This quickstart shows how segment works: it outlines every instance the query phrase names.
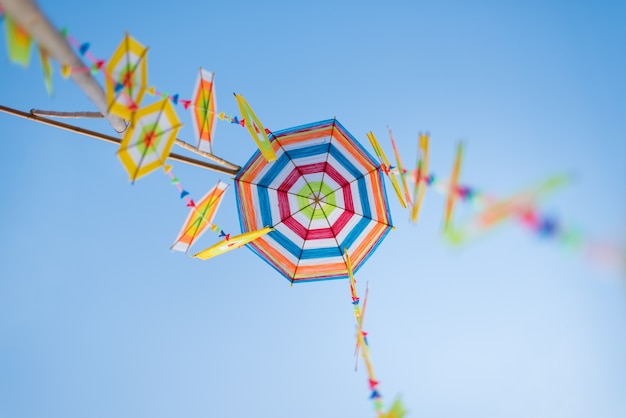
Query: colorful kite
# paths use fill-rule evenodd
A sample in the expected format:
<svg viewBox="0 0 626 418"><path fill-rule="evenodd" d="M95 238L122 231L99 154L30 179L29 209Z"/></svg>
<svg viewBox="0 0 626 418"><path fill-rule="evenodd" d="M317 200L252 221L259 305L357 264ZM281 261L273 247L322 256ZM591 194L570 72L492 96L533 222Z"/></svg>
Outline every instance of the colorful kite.
<svg viewBox="0 0 626 418"><path fill-rule="evenodd" d="M471 220L460 227L449 228L446 232L447 238L454 244L464 243L495 227L508 219L517 218L526 226L542 234L553 234L556 227L555 221L539 215L535 208L539 200L565 185L571 180L570 176L564 175L555 175L506 199L498 200L484 196L482 198L483 209Z"/></svg>
<svg viewBox="0 0 626 418"><path fill-rule="evenodd" d="M212 142L215 128L216 106L216 99L214 83L214 73L205 70L200 68L198 76L193 90L191 111L192 113L192 124L198 141L197 148L202 151L212 153Z"/></svg>
<svg viewBox="0 0 626 418"><path fill-rule="evenodd" d="M106 66L106 94L109 112L130 121L133 112L137 110L145 93L147 85L147 53L148 49L126 33L124 38L115 51Z"/></svg>
<svg viewBox="0 0 626 418"><path fill-rule="evenodd" d="M273 133L271 144L277 160L269 164L260 151L256 152L235 178L236 194L242 231L254 231L266 226L274 227L273 231L249 244L250 248L292 283L335 278L346 278L348 274L342 251L347 247L357 271L391 229L391 219L380 167L369 154L338 121L333 119L296 127Z"/></svg>
<svg viewBox="0 0 626 418"><path fill-rule="evenodd" d="M193 243L212 225L213 219L220 205L226 191L228 184L219 181L199 202L195 203L191 200L191 210L171 249L176 251L187 252Z"/></svg>
<svg viewBox="0 0 626 418"><path fill-rule="evenodd" d="M137 111L133 123L126 132L119 149L118 156L127 171L132 182L160 167L164 166L176 137L178 130L182 125L179 120L172 105L169 100L163 99Z"/></svg>

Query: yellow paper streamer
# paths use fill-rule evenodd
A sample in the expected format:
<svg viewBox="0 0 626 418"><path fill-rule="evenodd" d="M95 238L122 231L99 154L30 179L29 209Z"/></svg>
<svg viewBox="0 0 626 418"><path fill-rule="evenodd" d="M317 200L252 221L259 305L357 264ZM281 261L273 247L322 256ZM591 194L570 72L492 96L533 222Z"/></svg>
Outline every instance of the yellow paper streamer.
<svg viewBox="0 0 626 418"><path fill-rule="evenodd" d="M399 152L396 145L392 132L390 128L388 128L389 135L391 144L394 152L397 164L397 167L402 184L407 203L411 206L411 197L409 192L408 185L406 180L406 176Z"/></svg>
<svg viewBox="0 0 626 418"><path fill-rule="evenodd" d="M273 161L277 159L265 129L242 95L234 94L238 104L242 117L245 121L245 125L264 157L268 161Z"/></svg>
<svg viewBox="0 0 626 418"><path fill-rule="evenodd" d="M44 83L47 91L50 96L54 95L53 94L52 75L52 68L49 57L48 53L41 46L38 49L44 76Z"/></svg>
<svg viewBox="0 0 626 418"><path fill-rule="evenodd" d="M448 195L445 209L444 220L444 231L448 230L453 211L454 205L456 201L457 196L458 180L460 175L461 161L462 160L463 144L459 143L457 147L457 151L455 161L449 183L448 190Z"/></svg>
<svg viewBox="0 0 626 418"><path fill-rule="evenodd" d="M274 230L270 227L267 227L260 230L249 232L232 237L228 241L224 241L214 245L192 256L195 258L199 258L205 260L225 253L240 247Z"/></svg>
<svg viewBox="0 0 626 418"><path fill-rule="evenodd" d="M413 199L413 205L410 218L412 223L416 223L418 218L419 212L425 193L427 186L423 180L428 176L429 168L429 138L428 134L419 134L419 147L417 168Z"/></svg>
<svg viewBox="0 0 626 418"><path fill-rule="evenodd" d="M367 137L381 163L385 167L384 172L390 180L396 194L399 200L402 207L406 208L406 203L402 195L401 189L397 179L394 173L389 172L390 163L387 157L373 133L371 131L367 133Z"/></svg>

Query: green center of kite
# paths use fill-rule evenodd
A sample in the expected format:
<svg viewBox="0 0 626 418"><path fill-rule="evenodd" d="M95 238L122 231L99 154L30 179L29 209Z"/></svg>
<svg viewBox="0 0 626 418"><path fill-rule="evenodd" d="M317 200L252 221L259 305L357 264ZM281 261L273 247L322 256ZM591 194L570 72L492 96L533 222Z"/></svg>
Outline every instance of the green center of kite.
<svg viewBox="0 0 626 418"><path fill-rule="evenodd" d="M120 83L126 88L131 91L131 95L132 95L132 91L134 87L134 69L133 67L129 62L124 68L120 74Z"/></svg>
<svg viewBox="0 0 626 418"><path fill-rule="evenodd" d="M313 220L323 219L329 216L335 208L336 201L334 193L330 187L322 182L308 182L297 194L298 205L302 213L310 219Z"/></svg>
<svg viewBox="0 0 626 418"><path fill-rule="evenodd" d="M142 155L144 154L157 151L157 147L162 135L162 131L157 123L152 123L144 126L139 133L137 143L137 147Z"/></svg>

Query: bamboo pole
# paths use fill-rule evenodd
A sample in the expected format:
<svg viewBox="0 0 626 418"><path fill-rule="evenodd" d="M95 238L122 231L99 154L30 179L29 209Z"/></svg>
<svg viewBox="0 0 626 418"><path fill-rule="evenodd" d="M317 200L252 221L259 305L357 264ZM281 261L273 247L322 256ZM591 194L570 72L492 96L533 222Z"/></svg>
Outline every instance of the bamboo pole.
<svg viewBox="0 0 626 418"><path fill-rule="evenodd" d="M49 116L57 118L103 118L102 114L98 112L86 112L82 111L76 112L70 112L52 111L36 109L31 109L30 114L36 116ZM234 170L239 171L241 167L227 161L211 153L204 152L180 139L176 138L175 143L178 146L203 157Z"/></svg>
<svg viewBox="0 0 626 418"><path fill-rule="evenodd" d="M11 16L44 50L62 66L65 65L74 69L86 69L81 60L73 51L71 47L64 38L54 27L38 7L33 0L0 0L0 4L7 15ZM71 73L70 77L81 89L90 100L94 103L96 107L107 119L113 128L119 133L124 132L126 128L126 123L122 118L109 114L104 91L98 83L91 75L89 71L77 71Z"/></svg>
<svg viewBox="0 0 626 418"><path fill-rule="evenodd" d="M64 118L104 118L101 112L81 111L74 112L56 111L52 111L37 109L31 109L30 113L35 116L45 117Z"/></svg>
<svg viewBox="0 0 626 418"><path fill-rule="evenodd" d="M68 131L91 137L100 140L116 144L120 144L122 140L108 135L49 119L8 107L0 105L0 111L12 115ZM239 170L225 167L219 165L201 161L178 154L170 153L169 159L206 169L229 175L236 175Z"/></svg>
<svg viewBox="0 0 626 418"><path fill-rule="evenodd" d="M181 140L177 138L175 141L175 144L180 147L196 154L204 157L227 167L233 170L240 171L241 167L227 161L213 154L202 151L186 142Z"/></svg>

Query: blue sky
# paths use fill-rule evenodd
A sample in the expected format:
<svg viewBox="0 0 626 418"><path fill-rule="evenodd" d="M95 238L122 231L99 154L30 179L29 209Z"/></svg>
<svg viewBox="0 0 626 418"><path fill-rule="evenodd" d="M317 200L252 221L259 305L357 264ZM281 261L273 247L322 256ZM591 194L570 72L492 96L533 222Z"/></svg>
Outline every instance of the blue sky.
<svg viewBox="0 0 626 418"><path fill-rule="evenodd" d="M373 417L364 366L354 373L354 322L347 281L290 285L247 248L204 262L168 250L188 212L166 175L156 172L131 186L112 145L0 114L5 157L0 173L5 180L0 215L0 416L15 417L347 417ZM467 146L461 177L467 184L504 196L555 173L572 173L576 181L541 203L546 212L591 236L622 242L626 233L626 49L626 4L616 1L444 2L196 2L136 4L114 0L77 8L72 1L39 2L54 24L91 46L92 54L108 59L126 31L149 48L149 84L188 98L199 66L216 72L218 108L233 115L238 110L232 92L242 93L268 129L276 130L335 116L366 146L365 133L372 129L389 153L385 126L390 125L406 161L413 164L418 131L431 132L431 171L446 177L459 139ZM357 276L361 294L368 281L370 290L365 326L385 403L400 395L412 417L623 417L626 413L626 288L620 273L533 235L513 222L465 248L451 248L441 237L443 197L427 192L419 224L411 225L393 195L389 195L395 227ZM55 72L55 97L47 97L36 55L28 70L8 63L4 41L0 46L0 104L22 109L94 110L78 88ZM245 129L220 123L214 152L242 165L256 149ZM174 170L185 188L198 197L224 176L174 163ZM214 221L230 233L240 232L232 187ZM180 109L182 139L194 142L189 116ZM114 134L105 121L77 121L83 126ZM208 233L195 248L201 249L217 241ZM472 214L468 208L460 208L457 221Z"/></svg>

